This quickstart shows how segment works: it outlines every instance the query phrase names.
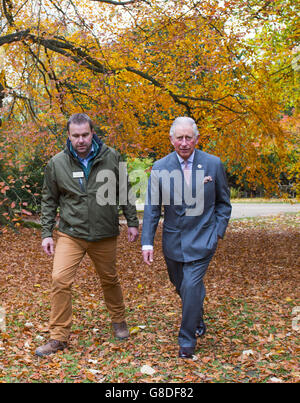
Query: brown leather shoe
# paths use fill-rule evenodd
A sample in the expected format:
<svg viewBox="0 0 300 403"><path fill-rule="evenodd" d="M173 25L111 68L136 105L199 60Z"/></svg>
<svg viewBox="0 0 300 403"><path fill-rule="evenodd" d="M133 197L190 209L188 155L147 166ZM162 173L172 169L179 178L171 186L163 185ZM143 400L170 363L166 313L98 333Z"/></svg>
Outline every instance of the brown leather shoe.
<svg viewBox="0 0 300 403"><path fill-rule="evenodd" d="M49 342L42 346L36 349L35 354L40 357L46 356L57 352L58 350L62 350L66 348L68 343L57 340L50 339Z"/></svg>
<svg viewBox="0 0 300 403"><path fill-rule="evenodd" d="M127 326L126 321L124 321L120 323L112 323L113 330L114 332L114 336L119 339L125 339L129 337L129 332Z"/></svg>

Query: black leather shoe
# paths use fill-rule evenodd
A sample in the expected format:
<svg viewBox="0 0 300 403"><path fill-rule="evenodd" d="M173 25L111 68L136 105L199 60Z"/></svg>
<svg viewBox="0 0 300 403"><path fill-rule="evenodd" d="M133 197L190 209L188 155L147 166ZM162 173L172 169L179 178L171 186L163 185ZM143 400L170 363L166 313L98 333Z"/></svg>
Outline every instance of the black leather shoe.
<svg viewBox="0 0 300 403"><path fill-rule="evenodd" d="M184 358L189 359L193 358L194 352L194 348L192 347L180 347L179 352L179 358Z"/></svg>
<svg viewBox="0 0 300 403"><path fill-rule="evenodd" d="M200 324L197 326L196 331L195 333L196 337L200 337L204 336L204 335L206 332L206 326L203 320L201 320Z"/></svg>

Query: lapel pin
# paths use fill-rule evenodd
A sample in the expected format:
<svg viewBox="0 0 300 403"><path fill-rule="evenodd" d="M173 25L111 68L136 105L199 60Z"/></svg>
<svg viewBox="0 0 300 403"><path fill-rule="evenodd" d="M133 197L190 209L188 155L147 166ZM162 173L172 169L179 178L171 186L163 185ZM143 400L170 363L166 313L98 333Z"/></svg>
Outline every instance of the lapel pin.
<svg viewBox="0 0 300 403"><path fill-rule="evenodd" d="M203 167L201 166L203 165L199 164L197 166L199 169Z"/></svg>

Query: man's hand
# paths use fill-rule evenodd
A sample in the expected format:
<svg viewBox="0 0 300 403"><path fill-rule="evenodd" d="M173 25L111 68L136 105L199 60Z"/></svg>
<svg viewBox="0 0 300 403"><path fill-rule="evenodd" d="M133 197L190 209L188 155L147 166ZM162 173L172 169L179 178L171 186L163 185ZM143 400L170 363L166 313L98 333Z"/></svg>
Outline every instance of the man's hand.
<svg viewBox="0 0 300 403"><path fill-rule="evenodd" d="M153 261L153 250L144 250L142 251L143 257L144 262L148 265L152 265L151 264Z"/></svg>
<svg viewBox="0 0 300 403"><path fill-rule="evenodd" d="M139 233L138 228L136 227L128 227L128 241L130 242L134 242L138 239Z"/></svg>
<svg viewBox="0 0 300 403"><path fill-rule="evenodd" d="M44 238L42 242L42 247L45 253L50 256L51 255L54 253L54 242L52 237L46 237L48 238Z"/></svg>

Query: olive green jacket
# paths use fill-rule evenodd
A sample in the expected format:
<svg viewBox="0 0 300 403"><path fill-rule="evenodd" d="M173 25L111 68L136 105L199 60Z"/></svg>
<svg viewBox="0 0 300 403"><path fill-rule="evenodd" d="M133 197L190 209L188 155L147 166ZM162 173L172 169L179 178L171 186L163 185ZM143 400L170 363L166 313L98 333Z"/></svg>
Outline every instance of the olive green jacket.
<svg viewBox="0 0 300 403"><path fill-rule="evenodd" d="M59 206L59 230L69 235L89 241L94 241L108 237L117 236L119 232L118 198L119 194L119 164L121 160L120 154L115 150L107 146L94 134L93 143L96 150L94 156L90 162L87 169L83 166L72 150L69 140L65 150L52 157L46 167L42 195L42 210L41 214L42 232L42 238L51 237L55 224L57 212ZM116 194L116 203L112 204L100 205L97 193L105 181L97 175L107 169L115 179L109 182L109 186L113 186L112 193ZM139 227L135 205L128 203L121 206L129 227ZM130 190L126 183L126 191Z"/></svg>

